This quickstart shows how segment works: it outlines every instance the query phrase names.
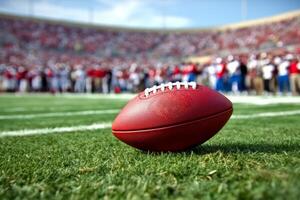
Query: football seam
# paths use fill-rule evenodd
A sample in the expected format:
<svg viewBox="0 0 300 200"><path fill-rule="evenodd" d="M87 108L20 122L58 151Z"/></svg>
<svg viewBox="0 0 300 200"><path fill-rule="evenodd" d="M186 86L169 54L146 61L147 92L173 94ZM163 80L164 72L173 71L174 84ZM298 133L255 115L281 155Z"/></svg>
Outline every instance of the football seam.
<svg viewBox="0 0 300 200"><path fill-rule="evenodd" d="M204 118L199 119L195 119L191 121L179 123L180 124L167 125L167 126L152 128L141 129L133 130L113 130L112 128L112 132L115 133L121 134L124 133L140 132L144 132L160 130L171 128L177 127L179 126L192 124L196 122L205 120L216 117L225 113L230 112L228 111L232 112L233 110L232 106L231 108L228 109L224 111L220 112L216 114L211 115Z"/></svg>
<svg viewBox="0 0 300 200"><path fill-rule="evenodd" d="M181 88L181 89L168 90L168 89L162 92L163 91L160 91L154 94L152 93L147 97L144 96L144 92L141 92L138 96L139 99L142 100L146 100L155 96L164 94L168 93L179 92L188 92L195 91L195 92L199 90L203 90L204 87L202 86L197 85L197 88L192 90L190 88L188 89Z"/></svg>

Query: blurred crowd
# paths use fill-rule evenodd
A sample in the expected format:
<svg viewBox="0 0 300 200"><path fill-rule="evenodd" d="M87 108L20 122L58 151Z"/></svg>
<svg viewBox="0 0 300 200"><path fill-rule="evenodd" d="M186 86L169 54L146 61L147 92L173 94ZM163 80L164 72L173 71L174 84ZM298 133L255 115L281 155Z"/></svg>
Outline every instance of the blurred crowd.
<svg viewBox="0 0 300 200"><path fill-rule="evenodd" d="M235 94L245 94L268 95L285 94L300 95L300 56L291 54L277 55L268 54L264 52L258 55L253 55L249 56L245 55L234 56L230 55L224 59L220 57L215 59L206 69L207 73L206 77L209 82L208 85L217 90L223 92L227 92Z"/></svg>
<svg viewBox="0 0 300 200"><path fill-rule="evenodd" d="M168 82L185 81L196 81L197 83L209 86L223 93L267 95L272 94L287 94L300 95L300 54L296 56L295 54L275 55L264 53L260 53L262 54L249 56L245 55L234 56L230 55L224 58L218 57L207 63L202 65L196 63L164 64L160 64L154 67L140 65L133 63L128 67L123 67L121 63L113 68L104 68L98 65L86 68L79 64L72 67L64 63L55 63L46 68L40 67L33 68L29 70L21 66L17 68L0 64L1 80L3 90L13 92L17 91L22 92L40 92L47 91L54 92L103 93L138 92L143 90L148 87Z"/></svg>
<svg viewBox="0 0 300 200"><path fill-rule="evenodd" d="M195 81L209 86L224 93L245 94L299 94L300 80L300 66L299 62L300 48L300 18L296 17L268 24L260 25L237 29L182 32L168 32L116 29L106 29L99 27L81 26L66 24L57 24L39 20L23 19L1 16L0 21L0 90L10 92L73 92L104 93L137 92L153 85L171 81ZM203 55L213 55L210 61L203 63L181 62L188 56L200 56Z"/></svg>

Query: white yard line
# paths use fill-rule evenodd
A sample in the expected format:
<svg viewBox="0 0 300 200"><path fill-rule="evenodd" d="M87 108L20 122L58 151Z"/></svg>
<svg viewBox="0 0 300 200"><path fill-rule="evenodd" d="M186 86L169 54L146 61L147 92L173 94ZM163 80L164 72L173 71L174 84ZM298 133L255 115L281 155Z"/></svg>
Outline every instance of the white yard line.
<svg viewBox="0 0 300 200"><path fill-rule="evenodd" d="M62 98L69 98L73 99L77 98L88 99L109 99L124 100L128 100L132 98L138 94L127 93L119 94L98 94L78 93L62 93L64 94L58 93L53 95L48 93L11 93L13 94L7 93L2 93L4 94L0 94L0 97L8 98L13 97L21 98L26 97L42 98L46 98L50 97L51 98L55 97Z"/></svg>
<svg viewBox="0 0 300 200"><path fill-rule="evenodd" d="M40 134L59 133L69 132L80 131L95 130L102 129L111 128L111 124L112 123L109 122L105 123L101 123L88 125L84 125L65 127L50 128L36 129L27 129L23 130L7 131L0 132L0 137L11 136L17 136L36 135ZM290 111L270 112L261 113L246 115L234 115L230 118L232 119L249 119L267 117L287 116L288 115L296 115L300 114L300 110L293 110L295 111Z"/></svg>
<svg viewBox="0 0 300 200"><path fill-rule="evenodd" d="M275 96L277 97L271 96L225 96L233 102L231 103L249 104L261 106L265 105L282 104L300 104L300 97L286 96Z"/></svg>
<svg viewBox="0 0 300 200"><path fill-rule="evenodd" d="M107 123L103 123L87 125L74 126L66 127L49 128L37 129L28 129L12 131L6 131L0 132L0 137L9 136L17 136L36 135L41 134L58 133L67 132L82 131L93 130L109 128L111 127L111 123L109 122Z"/></svg>
<svg viewBox="0 0 300 200"><path fill-rule="evenodd" d="M232 115L231 119L249 119L253 118L270 117L285 116L292 115L296 115L300 114L300 110L293 110L291 111L286 111L270 112L260 113L245 115Z"/></svg>
<svg viewBox="0 0 300 200"><path fill-rule="evenodd" d="M127 101L127 100L131 99L137 95L137 94L124 93L122 94L76 94L72 93L58 94L54 95L37 93L35 94L20 94L16 93L18 94L0 94L0 97L8 98L15 97L21 98L26 97L42 98L49 97L62 98L77 99L75 98L89 99L107 99ZM244 95L246 96L240 95L224 95L234 103L248 104L259 105L283 104L300 104L300 97L298 96L262 96Z"/></svg>
<svg viewBox="0 0 300 200"><path fill-rule="evenodd" d="M57 95L58 97L71 98L78 98L95 99L106 99L123 100L129 100L135 97L137 94L126 93L120 94L79 94L67 93L65 94L61 94Z"/></svg>
<svg viewBox="0 0 300 200"><path fill-rule="evenodd" d="M28 111L32 111L27 109L28 108L22 107L12 107L14 108L3 109L0 111L5 112L17 112Z"/></svg>
<svg viewBox="0 0 300 200"><path fill-rule="evenodd" d="M257 105L263 105L282 104L300 104L300 97L288 96L252 96L246 95L248 96L228 95L224 95L234 103L248 104ZM76 98L97 99L105 99L124 100L129 100L136 96L136 94L110 94L106 95L102 94L60 94L56 96L58 97L71 98Z"/></svg>
<svg viewBox="0 0 300 200"><path fill-rule="evenodd" d="M117 109L112 109L108 110L100 110L92 111L94 110L83 111L65 112L47 113L28 114L16 115L0 115L0 120L14 119L30 119L34 118L51 117L70 116L78 116L99 114L114 114L119 112L121 110Z"/></svg>

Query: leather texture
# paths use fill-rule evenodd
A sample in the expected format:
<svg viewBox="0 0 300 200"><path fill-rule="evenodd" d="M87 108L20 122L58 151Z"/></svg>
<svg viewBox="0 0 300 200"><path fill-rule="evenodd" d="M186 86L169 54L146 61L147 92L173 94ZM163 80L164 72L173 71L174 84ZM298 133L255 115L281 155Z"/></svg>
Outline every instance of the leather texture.
<svg viewBox="0 0 300 200"><path fill-rule="evenodd" d="M182 88L178 89L174 88L172 90L158 91L154 94L145 97L144 93L140 93L125 106L118 115L112 125L112 131L115 136L122 141L138 149L154 151L180 151L202 143L209 139L223 127L230 117L232 113L232 103L223 95L205 86L197 85L196 89L188 88L189 89Z"/></svg>
<svg viewBox="0 0 300 200"><path fill-rule="evenodd" d="M118 139L131 146L145 151L164 152L170 151L173 152L186 150L203 143L215 135L226 123L230 117L232 113L232 109L213 116L206 118L172 126L141 131L113 131L113 133Z"/></svg>

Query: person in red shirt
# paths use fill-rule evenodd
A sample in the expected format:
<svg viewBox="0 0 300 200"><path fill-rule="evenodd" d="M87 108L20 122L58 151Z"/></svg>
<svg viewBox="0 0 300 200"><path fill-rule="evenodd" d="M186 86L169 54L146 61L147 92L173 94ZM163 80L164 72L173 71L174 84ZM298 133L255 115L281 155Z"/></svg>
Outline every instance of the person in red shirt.
<svg viewBox="0 0 300 200"><path fill-rule="evenodd" d="M6 92L15 92L17 87L16 71L15 68L11 67L7 67L5 71L4 72L4 81L3 86Z"/></svg>
<svg viewBox="0 0 300 200"><path fill-rule="evenodd" d="M105 71L100 65L96 65L98 66L95 66L93 74L94 80L95 93L96 92L102 92L102 80L105 75Z"/></svg>
<svg viewBox="0 0 300 200"><path fill-rule="evenodd" d="M217 58L216 61L216 74L217 78L216 89L218 91L225 92L225 76L227 71L226 70L226 66L225 62L223 62L222 58Z"/></svg>
<svg viewBox="0 0 300 200"><path fill-rule="evenodd" d="M151 87L155 84L155 80L156 72L155 68L151 67L150 69L149 67L148 74L148 79L146 85L146 87Z"/></svg>
<svg viewBox="0 0 300 200"><path fill-rule="evenodd" d="M90 67L88 67L86 71L86 76L87 74L86 81L86 92L88 93L92 93L93 89L93 82L94 72L94 68Z"/></svg>
<svg viewBox="0 0 300 200"><path fill-rule="evenodd" d="M21 67L23 66L19 67L16 75L18 82L18 91L21 92L26 92L28 88L28 84L27 75L28 72L26 68L25 70L25 67Z"/></svg>
<svg viewBox="0 0 300 200"><path fill-rule="evenodd" d="M290 77L289 75L290 80L290 84L292 93L294 96L299 95L300 87L300 61L295 58L291 61L290 65L289 70Z"/></svg>
<svg viewBox="0 0 300 200"><path fill-rule="evenodd" d="M175 82L183 80L182 79L182 73L178 65L174 66L174 68L172 74L172 82Z"/></svg>
<svg viewBox="0 0 300 200"><path fill-rule="evenodd" d="M183 69L183 74L182 81L193 82L191 81L196 81L196 76L197 72L196 65L193 63L189 63L185 65Z"/></svg>

